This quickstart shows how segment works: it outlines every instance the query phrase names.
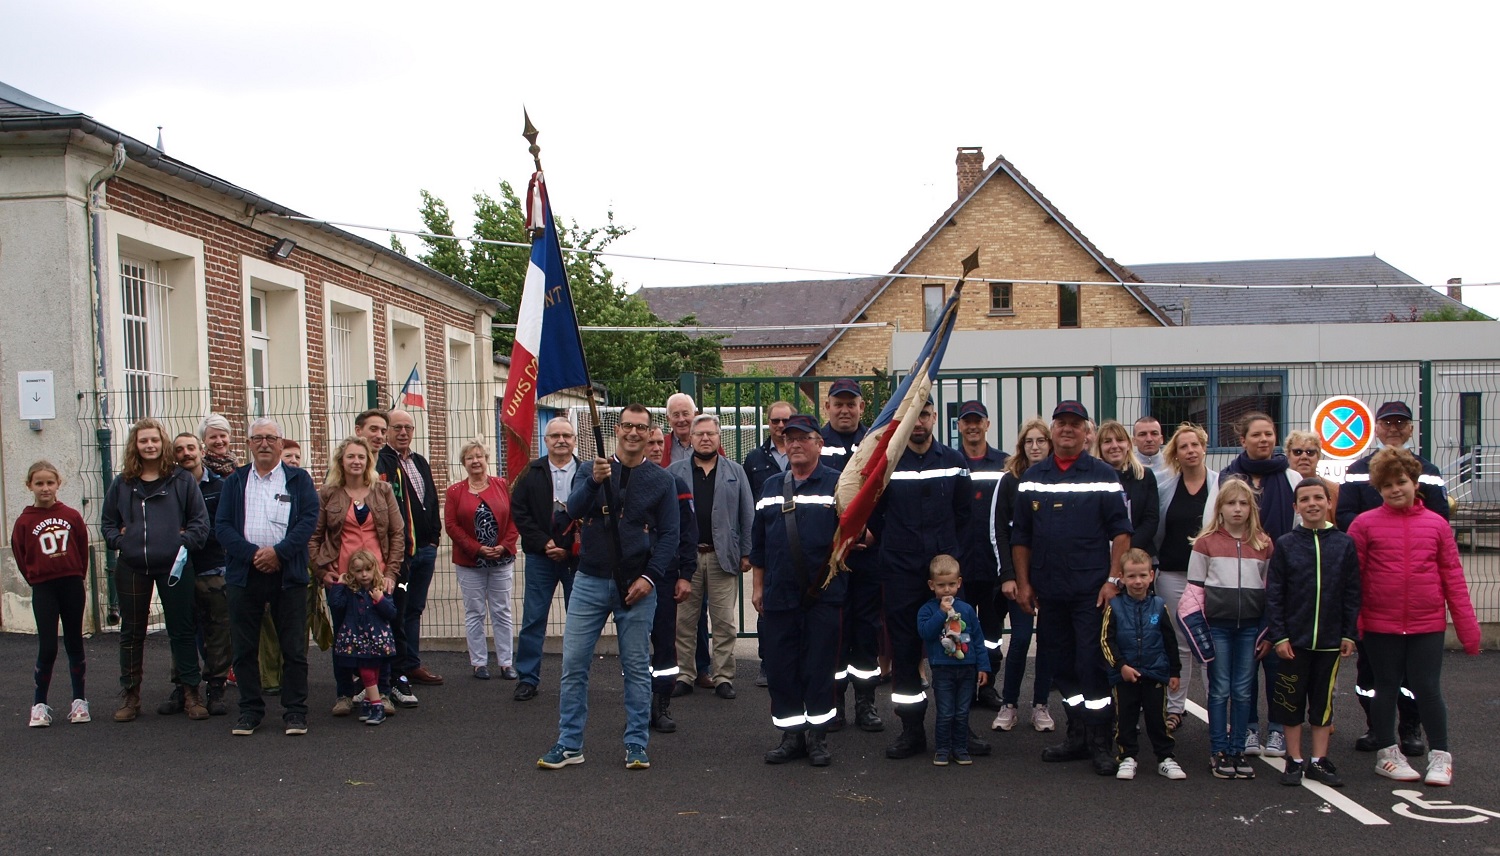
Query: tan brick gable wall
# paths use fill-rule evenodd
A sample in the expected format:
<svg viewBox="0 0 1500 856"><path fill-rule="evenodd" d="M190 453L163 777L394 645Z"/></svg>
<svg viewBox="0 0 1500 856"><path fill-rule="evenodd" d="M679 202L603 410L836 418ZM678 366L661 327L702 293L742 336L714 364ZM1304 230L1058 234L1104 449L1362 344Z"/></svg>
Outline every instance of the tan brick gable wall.
<svg viewBox="0 0 1500 856"><path fill-rule="evenodd" d="M998 172L947 222L905 269L941 275L958 275L962 260L979 247L981 265L974 276L1061 281L1102 281L1112 276L1018 184L1004 172ZM891 333L923 329L923 284L923 280L903 278L895 280L858 321L885 321L893 327L847 330L812 371L816 375L869 374L875 368L887 370ZM957 330L1041 329L1058 327L1057 287L1052 285L1020 284L1012 286L1012 315L991 315L989 283L969 283L965 288ZM1080 295L1080 327L1160 326L1158 321L1123 287L1084 286Z"/></svg>
<svg viewBox="0 0 1500 856"><path fill-rule="evenodd" d="M387 304L392 304L422 316L426 358L424 372L429 451L439 490L445 489L448 477L447 422L445 387L447 364L444 338L444 324L467 330L474 329L473 313L438 303L363 272L299 248L289 258L275 263L305 275L305 290L311 438L297 438L309 459L303 462L319 476L324 470L329 446L326 391L324 283L330 283L371 297L374 305L371 321L376 377L384 391L392 380L393 369L387 364ZM241 256L264 258L275 237L118 177L108 184L108 204L118 212L204 241L210 399L214 410L225 415L235 430L235 448L243 456L243 432L246 425L246 351L244 339ZM402 381L409 367L394 370Z"/></svg>

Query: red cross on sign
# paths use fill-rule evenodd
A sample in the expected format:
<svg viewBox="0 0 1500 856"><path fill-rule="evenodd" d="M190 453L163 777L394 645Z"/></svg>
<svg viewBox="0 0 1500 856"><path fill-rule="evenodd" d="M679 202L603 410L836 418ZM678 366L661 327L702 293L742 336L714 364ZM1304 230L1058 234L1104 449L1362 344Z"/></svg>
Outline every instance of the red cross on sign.
<svg viewBox="0 0 1500 856"><path fill-rule="evenodd" d="M1311 422L1311 430L1318 438L1323 455L1328 458L1345 459L1357 457L1367 448L1373 439L1374 414L1364 402L1351 396L1336 396L1327 399L1315 409Z"/></svg>

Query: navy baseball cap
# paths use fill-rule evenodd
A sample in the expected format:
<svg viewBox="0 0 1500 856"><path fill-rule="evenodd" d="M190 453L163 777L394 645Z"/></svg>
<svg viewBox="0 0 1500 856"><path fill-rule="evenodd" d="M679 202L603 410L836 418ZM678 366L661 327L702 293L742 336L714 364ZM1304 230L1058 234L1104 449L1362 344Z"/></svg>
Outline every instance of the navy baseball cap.
<svg viewBox="0 0 1500 856"><path fill-rule="evenodd" d="M1058 403L1054 409L1052 416L1054 420L1063 415L1073 415L1085 420L1089 419L1088 413L1084 406L1079 402L1075 400L1065 400Z"/></svg>
<svg viewBox="0 0 1500 856"><path fill-rule="evenodd" d="M959 419L972 415L978 415L985 418L989 418L986 406L980 401L976 400L972 400L963 403L959 408Z"/></svg>
<svg viewBox="0 0 1500 856"><path fill-rule="evenodd" d="M1388 418L1404 418L1408 420L1413 420L1413 413L1405 402L1397 400L1386 402L1380 405L1376 413L1376 420L1379 421Z"/></svg>
<svg viewBox="0 0 1500 856"><path fill-rule="evenodd" d="M835 381L830 388L829 395L832 396L846 394L858 396L863 396L858 383L848 378L842 378Z"/></svg>
<svg viewBox="0 0 1500 856"><path fill-rule="evenodd" d="M793 431L804 432L808 434L819 434L819 428L812 416L805 414L794 414L789 418L784 427L784 431Z"/></svg>

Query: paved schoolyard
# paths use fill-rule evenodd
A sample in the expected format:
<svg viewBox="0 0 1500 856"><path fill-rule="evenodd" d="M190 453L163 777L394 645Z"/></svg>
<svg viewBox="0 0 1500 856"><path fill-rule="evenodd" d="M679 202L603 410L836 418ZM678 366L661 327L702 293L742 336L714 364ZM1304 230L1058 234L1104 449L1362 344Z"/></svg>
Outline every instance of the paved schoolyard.
<svg viewBox="0 0 1500 856"><path fill-rule="evenodd" d="M1180 734L1179 753L1190 779L1169 783L1146 764L1133 783L1095 777L1084 763L1043 765L1037 754L1055 735L988 732L989 713L976 710L973 724L996 743L996 754L969 767L934 768L925 757L889 762L879 752L893 735L845 731L829 738L836 757L829 768L764 765L760 754L775 743L765 692L752 686L754 642L741 642L748 668L733 702L701 690L674 703L679 733L652 736L650 771L623 769L621 683L613 658L596 660L585 764L558 771L538 771L534 760L555 740L557 656L545 660L543 694L531 703L515 703L510 682L472 680L463 654L435 653L427 659L449 684L420 690L421 705L372 728L327 714L333 692L326 654L313 654L311 731L301 739L282 736L273 712L253 738L231 737L232 716L196 723L151 712L168 688L160 678L149 686L141 719L128 725L111 722L117 649L112 634L88 641L94 724L66 725L67 671L60 665L52 694L59 721L48 729L27 729L34 638L0 634L0 739L9 781L0 800L0 853L228 852L289 854L342 852L435 853L561 850L568 852L852 853L1021 852L1026 854L1120 852L1500 853L1500 656L1449 654L1444 671L1456 753L1455 788L1406 787L1375 777L1371 758L1348 748L1362 728L1348 667L1341 676L1334 758L1349 782L1338 808L1310 789L1281 787L1264 761L1254 782L1214 780L1206 770L1206 728L1191 718ZM164 638L152 637L147 654L147 673L164 677L168 660ZM1417 807L1398 790L1496 813ZM1481 822L1435 824L1412 815Z"/></svg>

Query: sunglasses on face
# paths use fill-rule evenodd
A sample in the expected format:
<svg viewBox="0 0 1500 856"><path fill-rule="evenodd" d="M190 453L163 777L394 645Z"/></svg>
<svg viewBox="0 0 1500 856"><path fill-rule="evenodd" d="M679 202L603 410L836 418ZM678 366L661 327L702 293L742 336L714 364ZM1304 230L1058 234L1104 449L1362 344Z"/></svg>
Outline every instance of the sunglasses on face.
<svg viewBox="0 0 1500 856"><path fill-rule="evenodd" d="M1291 449L1289 451L1291 455L1301 457L1312 457L1318 455L1318 450L1312 449Z"/></svg>

